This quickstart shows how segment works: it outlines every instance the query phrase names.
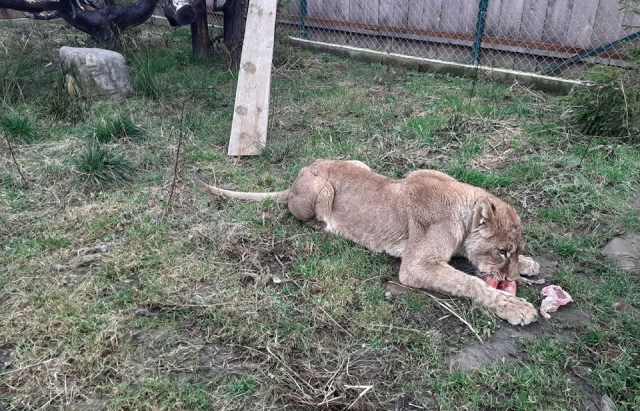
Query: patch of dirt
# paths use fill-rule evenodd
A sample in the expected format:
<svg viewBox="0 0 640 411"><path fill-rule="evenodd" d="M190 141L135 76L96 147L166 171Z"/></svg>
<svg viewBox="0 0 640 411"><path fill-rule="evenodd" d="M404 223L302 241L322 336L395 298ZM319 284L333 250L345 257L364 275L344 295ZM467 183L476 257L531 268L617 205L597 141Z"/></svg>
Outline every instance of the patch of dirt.
<svg viewBox="0 0 640 411"><path fill-rule="evenodd" d="M627 233L625 234L614 238L601 249L601 253L605 258L614 262L621 270L630 271L640 271L640 235L635 233Z"/></svg>
<svg viewBox="0 0 640 411"><path fill-rule="evenodd" d="M527 340L535 338L538 334L545 333L551 335L554 339L561 340L571 339L575 335L570 331L577 326L590 324L590 317L574 305L569 305L560 310L549 320L540 318L538 322L525 327L512 326L504 321L500 329L482 344L473 345L465 348L447 360L452 368L464 370L473 370L482 368L498 362L510 363L520 359L526 359L526 353L520 352L517 346L517 340Z"/></svg>
<svg viewBox="0 0 640 411"><path fill-rule="evenodd" d="M640 190L636 190L636 194L628 203L628 205L631 210L635 210L639 213L637 217L640 219Z"/></svg>
<svg viewBox="0 0 640 411"><path fill-rule="evenodd" d="M255 369L259 364L252 356L241 349L223 344L206 343L197 338L187 341L182 340L175 331L155 330L141 330L131 336L131 345L136 347L140 350L138 355L142 355L140 363L155 368L162 369L168 374L179 374L186 373L190 375L196 374L198 380L209 381L216 378L221 378Z"/></svg>
<svg viewBox="0 0 640 411"><path fill-rule="evenodd" d="M291 271L291 265L296 258L293 248L284 243L280 243L270 244L243 238L239 238L233 245L228 244L224 251L227 258L234 261L240 262L251 270L263 274L273 274Z"/></svg>
<svg viewBox="0 0 640 411"><path fill-rule="evenodd" d="M12 360L13 353L14 349L12 346L2 345L4 346L0 346L0 371L5 371L11 368Z"/></svg>
<svg viewBox="0 0 640 411"><path fill-rule="evenodd" d="M525 327L512 326L506 323L493 335L483 343L465 347L455 355L447 359L450 368L469 371L481 369L496 363L503 363L507 364L527 359L527 353L519 349L517 345L518 341L534 339L539 334L549 334L556 340L568 340L575 339L576 335L573 331L576 327L587 326L590 322L589 316L573 304L560 309L550 320L540 318L538 322ZM604 397L580 375L579 370L568 370L568 379L584 394L583 409L590 411L597 411L603 409L600 405Z"/></svg>

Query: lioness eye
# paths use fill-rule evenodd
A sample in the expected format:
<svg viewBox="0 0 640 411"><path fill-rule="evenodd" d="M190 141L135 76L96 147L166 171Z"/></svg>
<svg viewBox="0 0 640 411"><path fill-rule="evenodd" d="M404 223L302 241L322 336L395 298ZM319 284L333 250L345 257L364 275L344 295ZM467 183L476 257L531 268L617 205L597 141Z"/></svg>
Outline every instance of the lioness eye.
<svg viewBox="0 0 640 411"><path fill-rule="evenodd" d="M500 249L502 250L499 250L500 254L506 258L508 259L510 256L510 254L509 250L504 249Z"/></svg>

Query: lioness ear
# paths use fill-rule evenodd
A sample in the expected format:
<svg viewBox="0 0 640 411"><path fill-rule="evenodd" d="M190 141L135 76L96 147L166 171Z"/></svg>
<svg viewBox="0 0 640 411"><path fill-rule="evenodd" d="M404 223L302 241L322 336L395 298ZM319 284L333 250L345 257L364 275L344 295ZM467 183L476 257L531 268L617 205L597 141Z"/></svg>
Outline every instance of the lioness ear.
<svg viewBox="0 0 640 411"><path fill-rule="evenodd" d="M474 210L474 226L478 226L483 225L490 221L494 218L494 213L496 209L494 204L490 200L486 198L482 198L477 201Z"/></svg>

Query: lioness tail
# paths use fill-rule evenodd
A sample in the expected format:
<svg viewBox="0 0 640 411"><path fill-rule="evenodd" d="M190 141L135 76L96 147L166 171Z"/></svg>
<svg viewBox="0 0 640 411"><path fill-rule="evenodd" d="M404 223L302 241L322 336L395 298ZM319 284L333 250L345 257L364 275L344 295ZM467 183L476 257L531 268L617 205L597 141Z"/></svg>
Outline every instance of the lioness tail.
<svg viewBox="0 0 640 411"><path fill-rule="evenodd" d="M233 198L252 201L262 201L267 199L271 199L278 203L286 204L288 201L289 190L287 190L276 192L261 193L249 192L240 192L227 190L212 186L207 184L201 180L199 174L200 170L196 169L193 174L194 181L198 186L214 195L230 198Z"/></svg>

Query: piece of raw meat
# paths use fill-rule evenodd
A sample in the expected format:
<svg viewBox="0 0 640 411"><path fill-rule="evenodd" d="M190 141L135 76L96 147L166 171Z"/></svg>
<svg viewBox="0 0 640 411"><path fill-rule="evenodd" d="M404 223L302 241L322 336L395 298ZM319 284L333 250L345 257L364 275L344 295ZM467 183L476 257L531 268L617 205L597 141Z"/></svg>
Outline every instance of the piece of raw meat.
<svg viewBox="0 0 640 411"><path fill-rule="evenodd" d="M494 278L489 275L482 275L481 278L484 282L488 285L493 288L497 288L500 281Z"/></svg>
<svg viewBox="0 0 640 411"><path fill-rule="evenodd" d="M506 281L500 281L497 288L500 290L506 291L507 292L514 296L516 295L517 289L517 282L515 281L508 281L504 280Z"/></svg>
<svg viewBox="0 0 640 411"><path fill-rule="evenodd" d="M488 285L493 288L497 288L497 289L505 291L515 296L517 291L517 283L514 281L498 280L488 275L482 275L481 278Z"/></svg>
<svg viewBox="0 0 640 411"><path fill-rule="evenodd" d="M565 305L573 301L570 295L560 287L555 285L550 285L541 289L541 294L546 297L541 303L540 312L543 317L547 319L551 317L548 313L557 311L558 307Z"/></svg>

